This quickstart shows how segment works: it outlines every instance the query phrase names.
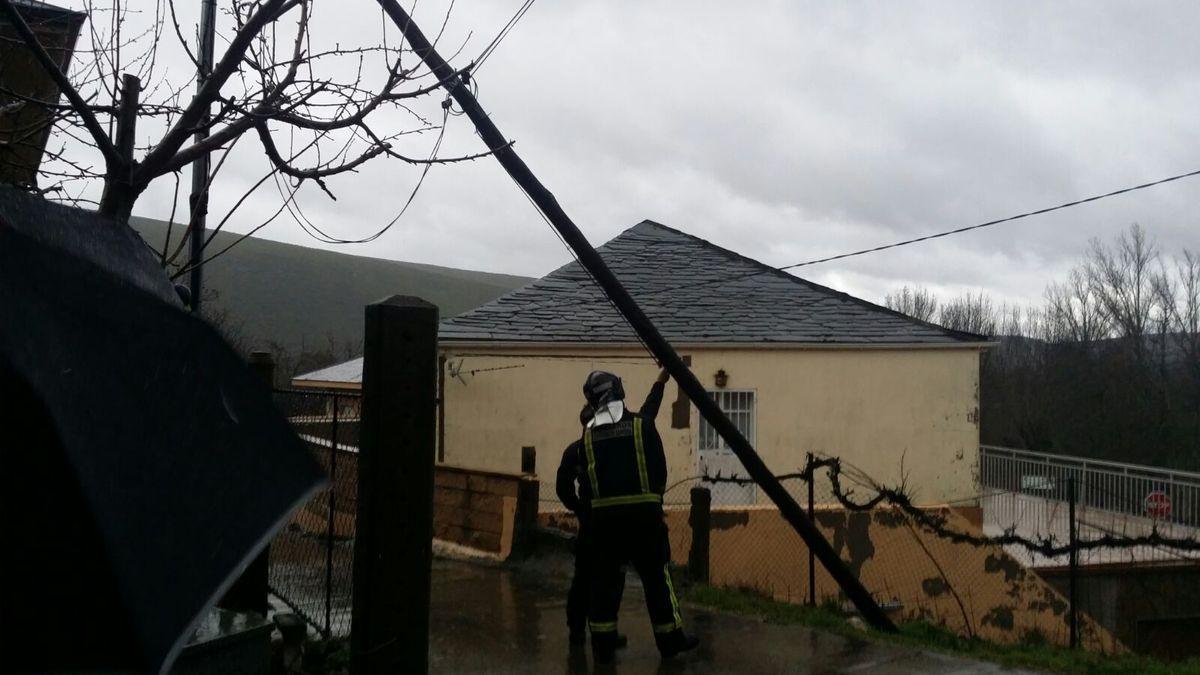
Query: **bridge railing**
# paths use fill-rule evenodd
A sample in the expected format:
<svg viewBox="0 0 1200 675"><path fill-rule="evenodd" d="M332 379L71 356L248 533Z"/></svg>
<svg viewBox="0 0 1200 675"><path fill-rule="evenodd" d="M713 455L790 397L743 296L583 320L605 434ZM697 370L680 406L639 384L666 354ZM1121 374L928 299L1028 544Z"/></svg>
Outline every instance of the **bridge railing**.
<svg viewBox="0 0 1200 675"><path fill-rule="evenodd" d="M982 488L1060 501L1067 500L1067 479L1075 478L1078 505L1167 523L1193 527L1200 527L1200 473L985 445L980 448L980 475Z"/></svg>

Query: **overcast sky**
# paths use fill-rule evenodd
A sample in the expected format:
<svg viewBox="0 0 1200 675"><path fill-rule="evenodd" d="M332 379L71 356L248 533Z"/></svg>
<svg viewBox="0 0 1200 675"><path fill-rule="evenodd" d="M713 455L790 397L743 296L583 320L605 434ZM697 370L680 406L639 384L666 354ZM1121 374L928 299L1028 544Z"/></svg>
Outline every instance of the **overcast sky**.
<svg viewBox="0 0 1200 675"><path fill-rule="evenodd" d="M478 75L480 101L595 245L644 219L656 220L773 265L783 265L983 221L1200 168L1200 39L1200 3L1014 2L875 3L542 1L535 4ZM1169 252L1200 247L1200 179L1191 179L1000 227L801 270L801 275L875 301L903 284L920 284L948 294L981 288L1006 301L1038 301L1045 283L1063 275L1094 236L1109 239L1136 220ZM385 235L371 244L336 247L342 252L539 277L570 259L568 253L492 159L434 168L407 214ZM394 162L376 162L351 177L331 181L337 203L316 189L303 192L304 210L324 228L345 237L362 236L393 217L416 178L415 170ZM521 2L459 0L450 18L444 45L467 44L458 66L483 49ZM371 0L318 2L315 38L349 43L380 31L380 13ZM218 207L235 197L266 168L261 151L247 141L216 187ZM250 201L228 227L236 231L254 225L279 206L278 194L265 192ZM465 116L451 118L444 152L473 152L483 149ZM172 181L166 180L138 203L139 215L167 217ZM293 221L280 219L259 234L272 239L318 247ZM414 17L431 34L442 20L442 5L422 0ZM177 56L164 62L185 78L187 63ZM429 137L405 149L427 153Z"/></svg>

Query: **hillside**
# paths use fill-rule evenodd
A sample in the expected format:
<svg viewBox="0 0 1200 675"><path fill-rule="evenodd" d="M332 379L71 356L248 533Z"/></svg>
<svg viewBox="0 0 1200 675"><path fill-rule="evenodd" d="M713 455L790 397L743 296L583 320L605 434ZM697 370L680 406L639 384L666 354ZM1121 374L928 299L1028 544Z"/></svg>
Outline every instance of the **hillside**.
<svg viewBox="0 0 1200 675"><path fill-rule="evenodd" d="M445 318L473 308L528 282L528 278L344 254L250 237L205 267L205 288L215 292L215 297L206 297L216 311L222 311L235 334L239 333L246 348L261 348L273 340L294 353L328 346L331 339L343 346L350 344L355 350L362 340L364 305L394 294L419 296L437 305ZM155 248L161 247L166 231L166 222L134 217L130 224ZM239 235L218 233L212 250L221 250ZM171 238L177 243L182 228L176 225Z"/></svg>

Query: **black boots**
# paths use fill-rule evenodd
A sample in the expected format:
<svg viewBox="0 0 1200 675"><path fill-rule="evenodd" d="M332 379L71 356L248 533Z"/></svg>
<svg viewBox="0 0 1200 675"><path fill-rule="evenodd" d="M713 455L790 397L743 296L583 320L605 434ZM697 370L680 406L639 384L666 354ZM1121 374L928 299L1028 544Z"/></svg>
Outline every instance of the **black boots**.
<svg viewBox="0 0 1200 675"><path fill-rule="evenodd" d="M684 633L682 629L677 629L668 633L660 635L656 635L656 640L658 648L663 659L669 659L677 655L694 649L699 646L700 642L697 637Z"/></svg>
<svg viewBox="0 0 1200 675"><path fill-rule="evenodd" d="M678 629L669 633L656 635L656 642L662 658L669 659L698 647L700 643L699 639ZM614 662L616 649L627 646L627 637L622 634L618 634L615 641L609 640L603 640L599 645L593 640L593 656L596 664L608 664ZM572 641L576 636L572 634Z"/></svg>

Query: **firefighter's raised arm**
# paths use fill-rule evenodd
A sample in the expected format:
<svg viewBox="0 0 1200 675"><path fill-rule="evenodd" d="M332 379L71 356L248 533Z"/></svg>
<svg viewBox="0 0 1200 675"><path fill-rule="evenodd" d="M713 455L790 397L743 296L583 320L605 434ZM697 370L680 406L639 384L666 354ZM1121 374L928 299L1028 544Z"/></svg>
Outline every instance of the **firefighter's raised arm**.
<svg viewBox="0 0 1200 675"><path fill-rule="evenodd" d="M665 368L660 370L658 377L652 386L642 407L638 414L646 420L653 421L657 416L663 399L666 383L670 380L670 376Z"/></svg>

